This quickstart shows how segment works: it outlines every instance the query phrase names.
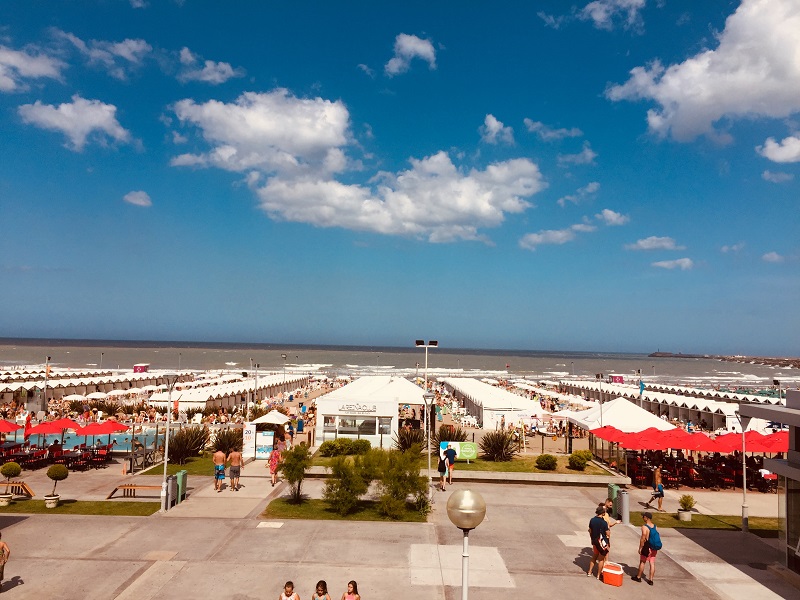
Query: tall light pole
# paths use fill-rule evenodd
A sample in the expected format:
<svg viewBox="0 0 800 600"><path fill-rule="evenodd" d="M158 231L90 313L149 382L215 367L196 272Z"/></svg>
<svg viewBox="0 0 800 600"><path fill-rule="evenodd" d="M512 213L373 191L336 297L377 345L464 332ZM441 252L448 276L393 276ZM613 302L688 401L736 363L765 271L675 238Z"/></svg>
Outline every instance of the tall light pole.
<svg viewBox="0 0 800 600"><path fill-rule="evenodd" d="M651 365L652 371L652 375L655 376L655 365Z"/></svg>
<svg viewBox="0 0 800 600"><path fill-rule="evenodd" d="M425 402L426 412L425 417L427 445L428 463L428 495L429 501L432 501L431 457L430 446L430 439L435 426L433 420L431 406L434 395L428 392L428 379L427 375L428 363L428 349L431 347L438 347L438 340L431 340L426 344L424 340L420 339L415 341L415 347L425 347L424 388L423 398Z"/></svg>
<svg viewBox="0 0 800 600"><path fill-rule="evenodd" d="M599 383L599 395L600 417L600 427L604 426L603 425L603 411L602 406L603 402L602 393L602 383L603 373L596 373L596 379Z"/></svg>
<svg viewBox="0 0 800 600"><path fill-rule="evenodd" d="M254 395L254 399L255 397L254 403L258 402L259 398L258 397L258 370L260 366L260 364L259 363L255 363L255 376ZM249 417L249 413L248 411L248 415Z"/></svg>
<svg viewBox="0 0 800 600"><path fill-rule="evenodd" d="M773 385L777 386L779 394L778 395L778 402L780 405L782 395L781 390L781 384L780 380L776 379L773 380Z"/></svg>
<svg viewBox="0 0 800 600"><path fill-rule="evenodd" d="M161 512L166 512L168 508L167 503L167 469L169 454L170 427L172 410L172 391L179 376L177 373L170 372L163 375L163 377L166 381L168 386L168 395L167 418L165 440L164 463L163 479L162 483L161 496L162 505Z"/></svg>
<svg viewBox="0 0 800 600"><path fill-rule="evenodd" d="M283 367L283 378L284 388L285 388L286 380L286 365L287 355L285 354L281 354L281 358L282 358L284 362ZM283 390L285 393L285 389Z"/></svg>
<svg viewBox="0 0 800 600"><path fill-rule="evenodd" d="M438 340L431 340L426 344L424 340L419 339L415 341L415 346L419 348L424 346L425 350L425 368L424 372L425 384L425 390L427 393L428 385L427 371L428 367L428 349L434 347L438 347Z"/></svg>
<svg viewBox="0 0 800 600"><path fill-rule="evenodd" d="M103 365L103 362L104 352L101 352L100 361L100 367L99 367L102 372Z"/></svg>
<svg viewBox="0 0 800 600"><path fill-rule="evenodd" d="M477 527L484 519L486 512L486 503L479 493L468 490L461 490L452 494L447 501L447 514L452 523L463 531L462 568L462 600L468 600L469 578L469 542L469 531Z"/></svg>
<svg viewBox="0 0 800 600"><path fill-rule="evenodd" d="M574 361L571 361L571 374L574 379Z"/></svg>
<svg viewBox="0 0 800 600"><path fill-rule="evenodd" d="M43 405L40 409L46 412L48 407L47 406L47 386L50 367L49 368L49 363L51 359L51 356L47 356L46 359L45 373L44 384Z"/></svg>
<svg viewBox="0 0 800 600"><path fill-rule="evenodd" d="M742 511L742 532L747 533L749 530L749 508L747 502L747 483L746 450L746 445L745 430L750 420L750 417L743 417L737 409L735 414L740 423L742 438L742 466L743 470L742 479L743 490Z"/></svg>
<svg viewBox="0 0 800 600"><path fill-rule="evenodd" d="M181 363L182 353L180 352L179 351L178 369L179 372L181 369Z"/></svg>

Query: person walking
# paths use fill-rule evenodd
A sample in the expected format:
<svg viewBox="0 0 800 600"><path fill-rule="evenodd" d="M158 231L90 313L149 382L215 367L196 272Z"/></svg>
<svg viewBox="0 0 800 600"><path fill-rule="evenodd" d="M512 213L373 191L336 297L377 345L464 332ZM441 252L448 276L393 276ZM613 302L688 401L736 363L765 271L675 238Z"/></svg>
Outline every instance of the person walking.
<svg viewBox="0 0 800 600"><path fill-rule="evenodd" d="M631 576L631 579L641 583L645 564L649 562L649 579L645 579L650 586L654 584L653 580L656 568L655 562L658 551L662 548L662 543L659 532L652 520L652 514L648 512L643 512L642 516L644 523L641 528L641 535L639 545L640 562L636 576Z"/></svg>
<svg viewBox="0 0 800 600"><path fill-rule="evenodd" d="M230 463L229 475L231 480L231 491L238 491L239 487L239 482L241 471L243 468L243 460L242 453L238 450L234 449L229 454L226 462Z"/></svg>
<svg viewBox="0 0 800 600"><path fill-rule="evenodd" d="M347 590L342 596L342 600L362 600L358 592L357 581L352 580L347 583Z"/></svg>
<svg viewBox="0 0 800 600"><path fill-rule="evenodd" d="M313 595L311 600L332 600L328 592L327 584L325 580L321 580L317 582L315 590L315 594Z"/></svg>
<svg viewBox="0 0 800 600"><path fill-rule="evenodd" d="M611 498L607 498L605 502L598 505L603 508L604 512L601 516L605 520L608 525L609 529L606 534L607 539L609 543L609 551L606 555L606 560L608 560L608 555L610 552L610 548L611 528L617 524L621 523L623 521L613 518L613 501Z"/></svg>
<svg viewBox="0 0 800 600"><path fill-rule="evenodd" d="M448 483L452 486L452 479L455 461L457 456L457 452L452 446L452 444L448 444L447 448L444 453L445 458L447 462Z"/></svg>
<svg viewBox="0 0 800 600"><path fill-rule="evenodd" d="M271 475L271 483L273 488L277 484L278 472L282 457L280 449L276 446L271 453L268 463L268 467Z"/></svg>
<svg viewBox="0 0 800 600"><path fill-rule="evenodd" d="M590 540L593 551L593 555L589 565L587 576L592 576L595 564L596 562L598 567L597 578L599 580L605 565L606 557L610 549L610 545L607 535L609 530L609 526L603 517L605 513L605 509L603 505L596 507L596 513L589 523L589 528Z"/></svg>
<svg viewBox="0 0 800 600"><path fill-rule="evenodd" d="M662 505L663 505L664 491L661 469L661 465L658 465L654 473L653 490L653 494L650 500L646 503L646 507L650 508L653 500L658 499L658 508L659 512L663 512Z"/></svg>
<svg viewBox="0 0 800 600"><path fill-rule="evenodd" d="M10 551L9 547L2 539L2 532L0 532L0 592L2 592L2 588L4 576L4 568L10 556Z"/></svg>
<svg viewBox="0 0 800 600"><path fill-rule="evenodd" d="M447 459L443 453L439 455L439 460L437 468L440 478L440 487L441 491L446 491L445 485L447 473L448 472Z"/></svg>
<svg viewBox="0 0 800 600"><path fill-rule="evenodd" d="M215 488L218 493L221 492L225 477L225 472L226 454L221 450L217 450L213 456L215 484Z"/></svg>

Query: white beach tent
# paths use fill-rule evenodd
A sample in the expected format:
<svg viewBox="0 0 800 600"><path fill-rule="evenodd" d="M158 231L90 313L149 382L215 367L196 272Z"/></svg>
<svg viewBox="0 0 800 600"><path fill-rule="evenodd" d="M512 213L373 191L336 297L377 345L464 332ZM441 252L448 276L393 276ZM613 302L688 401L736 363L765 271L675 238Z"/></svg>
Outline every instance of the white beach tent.
<svg viewBox="0 0 800 600"><path fill-rule="evenodd" d="M548 413L542 409L539 402L510 392L504 389L490 385L473 378L442 378L441 381L455 392L457 397L463 401L468 414L474 416L484 429L495 429L504 418L506 424L517 423L521 420L527 421L532 418L542 419Z"/></svg>
<svg viewBox="0 0 800 600"><path fill-rule="evenodd" d="M674 429L675 426L624 398L620 397L596 407L575 413L567 418L570 422L584 429L589 430L601 427L601 408L602 410L602 426L610 425L624 432L638 432L652 427L664 431Z"/></svg>
<svg viewBox="0 0 800 600"><path fill-rule="evenodd" d="M276 410L273 410L252 421L252 423L258 424L262 423L278 425L283 425L289 421L291 418L283 414Z"/></svg>

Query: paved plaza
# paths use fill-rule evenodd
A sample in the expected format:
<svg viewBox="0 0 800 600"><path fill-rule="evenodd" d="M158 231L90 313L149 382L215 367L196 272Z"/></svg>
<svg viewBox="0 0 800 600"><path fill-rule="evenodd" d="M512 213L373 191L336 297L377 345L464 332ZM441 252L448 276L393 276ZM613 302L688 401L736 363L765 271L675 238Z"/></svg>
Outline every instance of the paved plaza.
<svg viewBox="0 0 800 600"><path fill-rule="evenodd" d="M587 525L597 503L605 498L605 488L593 487L461 482L438 494L429 523L306 521L264 521L258 517L269 499L286 493L285 486L271 487L264 467L250 464L244 470L241 492L213 492L211 478L191 477L189 500L167 513L146 518L51 515L0 515L4 539L13 552L2 591L12 598L94 599L277 598L286 579L292 579L303 600L310 598L316 580L326 579L334 600L340 598L348 580L356 579L363 600L387 597L440 600L460 598L461 534L449 521L443 508L450 492L467 487L483 494L488 506L486 521L470 535L470 599L479 600L503 597L636 599L656 595L701 599L762 599L797 597L800 593L764 567L781 559L774 545L740 532L662 531L664 549L659 556L655 586L633 582L629 577L637 565L638 530L621 525L613 529L611 558L625 567L626 577L621 589L585 577L589 556ZM727 493L713 497L726 514L737 514L742 496ZM95 473L108 481L83 484L87 496L100 495L116 475L108 471ZM321 496L323 481L310 479L303 487L311 497ZM766 510L777 502L774 496L753 494L751 509L762 498ZM632 490L632 508L638 509L639 496L650 497L646 490ZM674 510L672 494L668 493L666 509Z"/></svg>

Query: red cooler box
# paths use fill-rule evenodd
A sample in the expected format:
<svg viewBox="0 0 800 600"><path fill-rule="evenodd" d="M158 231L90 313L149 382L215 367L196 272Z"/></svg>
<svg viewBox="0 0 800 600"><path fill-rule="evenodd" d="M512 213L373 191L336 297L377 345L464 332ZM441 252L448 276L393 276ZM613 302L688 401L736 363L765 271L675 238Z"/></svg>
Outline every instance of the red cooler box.
<svg viewBox="0 0 800 600"><path fill-rule="evenodd" d="M603 578L603 582L610 585L619 587L622 586L624 573L622 567L618 564L610 562L607 562L604 567L602 572Z"/></svg>

